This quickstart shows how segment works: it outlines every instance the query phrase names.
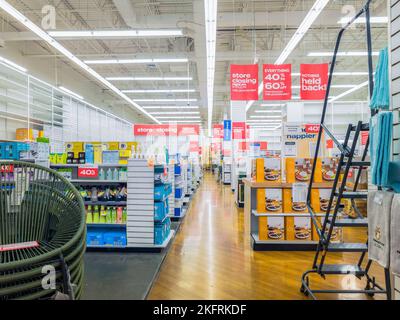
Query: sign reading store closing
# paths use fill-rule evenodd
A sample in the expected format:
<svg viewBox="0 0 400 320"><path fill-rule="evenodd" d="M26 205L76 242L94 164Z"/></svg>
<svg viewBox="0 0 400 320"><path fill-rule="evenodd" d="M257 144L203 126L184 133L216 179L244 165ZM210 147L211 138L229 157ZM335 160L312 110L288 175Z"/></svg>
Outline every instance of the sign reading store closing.
<svg viewBox="0 0 400 320"><path fill-rule="evenodd" d="M231 100L236 101L241 101L258 100L258 67L257 63L252 65L231 65Z"/></svg>
<svg viewBox="0 0 400 320"><path fill-rule="evenodd" d="M263 64L263 100L290 100L292 97L292 89L291 64L274 65L272 64Z"/></svg>
<svg viewBox="0 0 400 320"><path fill-rule="evenodd" d="M327 88L328 78L328 64L301 64L300 67L300 96L302 100L324 100Z"/></svg>

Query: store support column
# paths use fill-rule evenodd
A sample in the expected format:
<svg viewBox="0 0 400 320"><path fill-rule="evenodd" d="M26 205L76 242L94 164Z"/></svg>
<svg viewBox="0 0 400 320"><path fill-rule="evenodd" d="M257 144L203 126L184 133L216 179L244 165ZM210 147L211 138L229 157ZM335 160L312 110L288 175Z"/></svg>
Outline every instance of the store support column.
<svg viewBox="0 0 400 320"><path fill-rule="evenodd" d="M239 148L240 144L244 142L246 138L246 109L247 101L231 101L231 109L232 131L232 166L231 187L232 191L236 192L238 181L239 171L243 169L246 174L246 168L240 169L238 159L239 152Z"/></svg>

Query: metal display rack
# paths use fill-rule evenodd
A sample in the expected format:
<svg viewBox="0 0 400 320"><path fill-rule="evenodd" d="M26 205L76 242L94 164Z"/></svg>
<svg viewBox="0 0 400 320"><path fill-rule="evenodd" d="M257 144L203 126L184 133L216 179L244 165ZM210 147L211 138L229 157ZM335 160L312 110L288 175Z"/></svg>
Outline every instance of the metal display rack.
<svg viewBox="0 0 400 320"><path fill-rule="evenodd" d="M301 281L301 292L316 299L315 294L340 293L352 294L357 293L362 293L372 296L376 294L386 294L388 299L391 299L390 271L385 267L385 288L376 283L375 278L369 275L372 260L366 258L368 247L368 243L332 243L332 234L335 227L350 228L368 227L368 222L357 208L356 199L367 199L369 192L358 190L362 172L366 167L370 166L370 162L366 160L368 152L369 141L367 141L364 151L360 160L355 159L355 150L362 131L369 131L369 124L360 121L355 125L349 124L345 138L342 142L330 131L325 123L326 113L332 80L336 64L336 60L343 34L359 17L365 15L366 34L368 55L369 87L370 98L372 96L374 87L373 76L372 49L370 18L370 0L368 0L359 13L354 17L340 31L337 38L330 69L328 84L320 122L320 127L313 164L317 163L323 133L329 136L340 151L340 157L334 182L331 190L331 194L323 223L318 220L311 202L311 191L314 185L313 181L316 171L314 165L312 169L307 198L307 206L319 238L315 256L311 269L304 272ZM315 289L310 286L310 274L316 274L324 278L328 275L353 275L359 279L363 278L367 281L364 289ZM340 253L361 253L357 264L326 264L326 256L331 252ZM342 199L349 199L354 210L357 215L356 219L338 219L342 204ZM349 188L346 183L351 168L357 168L358 171L353 188Z"/></svg>
<svg viewBox="0 0 400 320"><path fill-rule="evenodd" d="M174 209L170 216L172 220L178 220L184 218L187 210L184 207L183 198L184 200L185 193L183 173L183 168L184 166L180 164L175 164L172 172L174 175L174 186L175 184L174 191L175 189L174 196Z"/></svg>

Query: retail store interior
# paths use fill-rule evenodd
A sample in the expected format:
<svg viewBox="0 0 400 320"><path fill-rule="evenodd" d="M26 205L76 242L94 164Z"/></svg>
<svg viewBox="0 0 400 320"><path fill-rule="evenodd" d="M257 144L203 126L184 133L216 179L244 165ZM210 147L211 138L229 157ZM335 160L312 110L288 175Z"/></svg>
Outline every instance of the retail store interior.
<svg viewBox="0 0 400 320"><path fill-rule="evenodd" d="M400 0L283 0L0 0L0 300L351 300L400 300L400 12Z"/></svg>

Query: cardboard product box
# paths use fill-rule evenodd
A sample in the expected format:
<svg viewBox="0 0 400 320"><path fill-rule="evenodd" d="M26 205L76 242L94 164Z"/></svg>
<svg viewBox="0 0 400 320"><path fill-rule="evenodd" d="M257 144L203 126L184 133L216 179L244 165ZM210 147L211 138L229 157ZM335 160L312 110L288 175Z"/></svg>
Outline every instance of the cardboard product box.
<svg viewBox="0 0 400 320"><path fill-rule="evenodd" d="M282 189L265 189L265 212L272 213L282 213L283 207L283 200Z"/></svg>
<svg viewBox="0 0 400 320"><path fill-rule="evenodd" d="M85 162L88 164L93 164L94 162L94 149L93 144L87 143L85 145Z"/></svg>
<svg viewBox="0 0 400 320"><path fill-rule="evenodd" d="M93 143L94 160L94 164L102 164L103 155L103 151L105 151L105 147L103 144L99 143Z"/></svg>
<svg viewBox="0 0 400 320"><path fill-rule="evenodd" d="M67 162L67 154L65 153L60 153L56 154L56 163L59 164L66 164Z"/></svg>
<svg viewBox="0 0 400 320"><path fill-rule="evenodd" d="M307 158L304 158L300 159L296 159L295 162L294 174L295 176L295 182L308 182L310 179L312 171L312 167L313 159Z"/></svg>
<svg viewBox="0 0 400 320"><path fill-rule="evenodd" d="M119 162L119 151L103 151L102 162L104 164L118 164Z"/></svg>
<svg viewBox="0 0 400 320"><path fill-rule="evenodd" d="M294 217L294 236L295 240L311 241L312 237L312 225L311 218L306 216L304 217Z"/></svg>
<svg viewBox="0 0 400 320"><path fill-rule="evenodd" d="M65 178L69 180L73 179L72 178L72 170L73 172L72 168L61 168L56 171Z"/></svg>
<svg viewBox="0 0 400 320"><path fill-rule="evenodd" d="M303 213L308 212L307 205L308 184L304 183L294 183L291 190L291 207L292 211L290 212Z"/></svg>
<svg viewBox="0 0 400 320"><path fill-rule="evenodd" d="M84 143L82 142L67 142L65 145L65 149L67 153L73 152L73 158L79 158L79 154L80 152L84 152Z"/></svg>
<svg viewBox="0 0 400 320"><path fill-rule="evenodd" d="M338 162L338 158L324 158L320 161L322 161L321 166L321 172L322 180L325 182L330 182L334 181L337 172Z"/></svg>
<svg viewBox="0 0 400 320"><path fill-rule="evenodd" d="M110 151L120 150L119 149L119 144L120 146L119 142L106 142L105 145L106 149Z"/></svg>
<svg viewBox="0 0 400 320"><path fill-rule="evenodd" d="M281 177L282 173L281 168L281 159L279 158L265 158L264 161L264 178L266 181L277 182L281 182Z"/></svg>
<svg viewBox="0 0 400 320"><path fill-rule="evenodd" d="M285 240L285 222L283 217L268 217L267 228L267 239L270 240L277 240L275 241L281 240Z"/></svg>
<svg viewBox="0 0 400 320"><path fill-rule="evenodd" d="M16 130L16 140L21 141L34 141L39 135L39 131L37 130L25 128L19 128L17 129Z"/></svg>
<svg viewBox="0 0 400 320"><path fill-rule="evenodd" d="M50 153L49 158L50 163L53 164L57 164L57 154L55 153Z"/></svg>

